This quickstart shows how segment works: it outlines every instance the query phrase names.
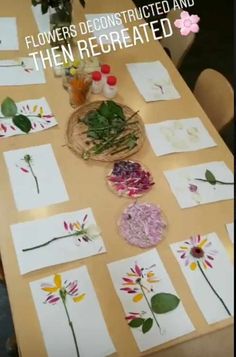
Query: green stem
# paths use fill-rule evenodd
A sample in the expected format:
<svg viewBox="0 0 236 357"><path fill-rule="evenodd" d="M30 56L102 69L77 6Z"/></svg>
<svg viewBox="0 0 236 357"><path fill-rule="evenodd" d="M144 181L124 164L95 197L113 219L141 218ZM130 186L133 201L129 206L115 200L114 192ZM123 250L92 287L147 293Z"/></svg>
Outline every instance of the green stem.
<svg viewBox="0 0 236 357"><path fill-rule="evenodd" d="M76 350L77 356L78 357L80 357L80 355L77 341L74 329L73 324L70 318L68 310L66 305L65 298L62 298L63 306L64 306L68 321L69 325L70 326L73 337Z"/></svg>
<svg viewBox="0 0 236 357"><path fill-rule="evenodd" d="M223 300L216 291L208 279L203 270L198 260L197 263L197 264L203 276L210 287L216 296L220 301L224 307L229 316L231 316L231 314L229 310Z"/></svg>
<svg viewBox="0 0 236 357"><path fill-rule="evenodd" d="M37 190L38 195L40 192L38 180L35 174L31 165L30 161L28 161L28 165L32 175L35 181L36 186Z"/></svg>
<svg viewBox="0 0 236 357"><path fill-rule="evenodd" d="M32 247L24 249L21 250L24 252L34 250L48 245L53 242L58 240L74 236L78 236L83 234L87 231L84 230L80 230L82 231L79 231L75 233L62 236L58 237L56 237L42 244Z"/></svg>
<svg viewBox="0 0 236 357"><path fill-rule="evenodd" d="M141 283L140 281L139 283L138 283L140 287L146 301L150 310L150 312L151 312L156 324L159 329L159 330L161 334L161 328L152 309L152 308L148 299Z"/></svg>
<svg viewBox="0 0 236 357"><path fill-rule="evenodd" d="M14 65L0 65L1 68L12 67L23 67L23 65L21 64L16 64Z"/></svg>
<svg viewBox="0 0 236 357"><path fill-rule="evenodd" d="M96 128L91 128L88 130L81 133L81 135L84 134L86 134L90 132L97 132L109 129L113 129L115 127L111 125L109 126L102 127ZM125 123L122 125L121 126L122 129L126 127L126 126L133 125L138 123L138 121L134 121L136 122L126 123ZM115 129L117 129L116 126Z"/></svg>
<svg viewBox="0 0 236 357"><path fill-rule="evenodd" d="M225 182L217 180L215 180L215 184L216 183L224 185L234 185L234 182ZM211 182L209 182L209 181L205 179L195 178L195 180L205 182L207 182L211 184Z"/></svg>

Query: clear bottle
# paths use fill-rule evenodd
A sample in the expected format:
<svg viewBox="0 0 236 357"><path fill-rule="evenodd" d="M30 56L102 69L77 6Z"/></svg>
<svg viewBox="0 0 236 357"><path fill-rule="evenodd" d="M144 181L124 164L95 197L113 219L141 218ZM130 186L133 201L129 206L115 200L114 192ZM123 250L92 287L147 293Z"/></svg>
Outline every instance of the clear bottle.
<svg viewBox="0 0 236 357"><path fill-rule="evenodd" d="M98 94L102 92L103 86L102 76L101 72L98 71L94 71L92 74L92 88L91 90L93 94Z"/></svg>
<svg viewBox="0 0 236 357"><path fill-rule="evenodd" d="M114 76L108 76L107 80L103 88L103 93L105 97L110 99L115 97L117 93L118 89L117 82L117 78Z"/></svg>
<svg viewBox="0 0 236 357"><path fill-rule="evenodd" d="M102 80L103 84L105 84L107 80L107 78L110 74L111 73L111 69L110 65L104 64L102 65L101 66Z"/></svg>

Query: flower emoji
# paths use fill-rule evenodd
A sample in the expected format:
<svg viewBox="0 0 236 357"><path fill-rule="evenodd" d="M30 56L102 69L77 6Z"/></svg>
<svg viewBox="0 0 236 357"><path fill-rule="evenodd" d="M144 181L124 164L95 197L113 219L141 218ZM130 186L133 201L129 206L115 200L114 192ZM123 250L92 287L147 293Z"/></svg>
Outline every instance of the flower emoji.
<svg viewBox="0 0 236 357"><path fill-rule="evenodd" d="M214 257L217 253L217 251L211 249L211 247L212 243L207 240L209 239L205 238L204 238L199 235L191 237L189 241L184 242L184 245L181 246L177 252L180 253L180 257L183 261L184 259L185 266L189 266L192 271L196 270L196 269L199 265L201 263L205 269L209 268L213 268L213 265Z"/></svg>
<svg viewBox="0 0 236 357"><path fill-rule="evenodd" d="M191 15L186 11L182 11L180 16L182 18L175 20L174 24L178 29L179 27L181 35L186 36L188 36L191 32L195 33L199 32L199 27L198 22L200 21L200 17L196 15Z"/></svg>

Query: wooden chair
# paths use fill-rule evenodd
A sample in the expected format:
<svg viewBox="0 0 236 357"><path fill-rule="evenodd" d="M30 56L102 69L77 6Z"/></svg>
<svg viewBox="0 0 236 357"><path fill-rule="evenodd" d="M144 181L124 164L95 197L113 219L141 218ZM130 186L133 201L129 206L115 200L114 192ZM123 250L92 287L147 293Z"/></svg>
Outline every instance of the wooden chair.
<svg viewBox="0 0 236 357"><path fill-rule="evenodd" d="M204 69L199 76L196 82L194 90L194 94L196 98L210 119L217 130L220 131L229 121L233 119L234 115L234 93L233 89L231 85L228 81L222 74L215 70L211 69Z"/></svg>
<svg viewBox="0 0 236 357"><path fill-rule="evenodd" d="M195 38L195 34L191 33L187 36L183 36L180 34L180 30L174 26L174 24L175 20L180 18L180 13L181 15L182 10L178 9L174 11L173 8L168 14L167 18L170 20L173 32L172 36L165 38L161 39L160 42L163 47L167 49L173 62L177 68L179 68L185 55L186 55L193 43Z"/></svg>

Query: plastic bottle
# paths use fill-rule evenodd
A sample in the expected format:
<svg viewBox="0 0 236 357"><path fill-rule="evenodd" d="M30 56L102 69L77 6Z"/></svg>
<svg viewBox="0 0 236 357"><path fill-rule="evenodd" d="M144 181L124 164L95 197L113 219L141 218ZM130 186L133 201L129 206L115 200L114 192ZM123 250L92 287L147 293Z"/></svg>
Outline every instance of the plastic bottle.
<svg viewBox="0 0 236 357"><path fill-rule="evenodd" d="M109 76L108 75L107 80L103 88L103 93L105 97L110 99L115 97L117 93L118 89L117 84L117 78L114 76Z"/></svg>
<svg viewBox="0 0 236 357"><path fill-rule="evenodd" d="M101 72L97 71L94 71L92 74L92 93L94 94L98 94L102 92L103 86L102 76Z"/></svg>
<svg viewBox="0 0 236 357"><path fill-rule="evenodd" d="M105 84L108 76L109 76L111 71L111 67L108 65L107 64L103 64L104 65L101 65L102 80L103 84Z"/></svg>

